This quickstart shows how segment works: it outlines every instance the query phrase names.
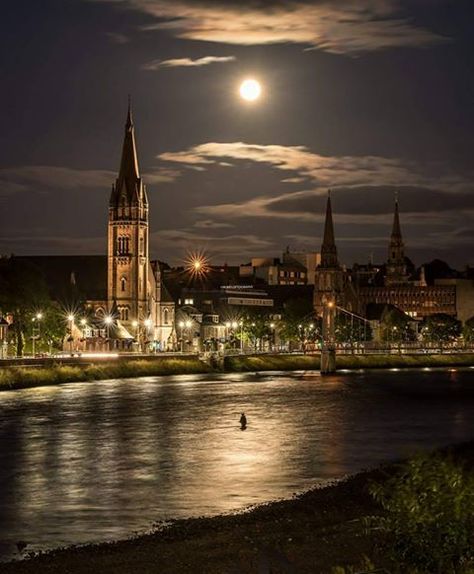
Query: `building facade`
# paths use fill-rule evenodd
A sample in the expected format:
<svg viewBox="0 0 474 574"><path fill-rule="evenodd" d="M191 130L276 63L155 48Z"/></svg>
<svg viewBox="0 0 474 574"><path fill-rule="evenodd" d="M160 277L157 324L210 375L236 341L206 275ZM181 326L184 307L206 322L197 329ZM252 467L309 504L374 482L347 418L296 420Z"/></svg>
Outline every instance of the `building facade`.
<svg viewBox="0 0 474 574"><path fill-rule="evenodd" d="M174 303L168 295L162 281L160 265L156 263L152 265L149 252L149 207L146 189L140 174L132 113L129 103L119 172L110 196L108 223L107 290L107 313L113 317L115 327L112 337L115 348L130 349L138 347L143 350L151 345L154 350L171 350L174 345Z"/></svg>

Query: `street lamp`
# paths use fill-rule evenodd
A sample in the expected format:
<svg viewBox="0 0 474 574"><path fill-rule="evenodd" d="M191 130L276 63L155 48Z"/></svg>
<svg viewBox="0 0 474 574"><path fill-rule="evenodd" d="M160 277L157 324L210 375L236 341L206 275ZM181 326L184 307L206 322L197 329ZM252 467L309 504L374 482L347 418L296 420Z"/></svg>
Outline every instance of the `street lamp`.
<svg viewBox="0 0 474 574"><path fill-rule="evenodd" d="M180 331L180 348L182 354L183 352L183 330L185 325L184 321L180 321L179 323Z"/></svg>
<svg viewBox="0 0 474 574"><path fill-rule="evenodd" d="M153 322L151 318L148 318L144 320L144 325L146 329L146 333L147 335L146 340L148 343L148 349L146 349L145 348L145 352L148 350L149 350L150 332L153 324Z"/></svg>
<svg viewBox="0 0 474 574"><path fill-rule="evenodd" d="M36 315L36 318L38 322L38 337L42 336L41 335L40 330L40 322L43 317L43 314L40 312L39 311Z"/></svg>
<svg viewBox="0 0 474 574"><path fill-rule="evenodd" d="M41 333L40 332L40 322L44 315L40 312L38 312L32 320L33 325L32 330L32 353L34 358L35 356L35 345L37 338L39 342ZM35 334L35 322L39 323L38 324L37 332Z"/></svg>
<svg viewBox="0 0 474 574"><path fill-rule="evenodd" d="M31 338L32 344L32 353L33 359L35 356L35 337L36 339L35 333L35 329L34 322L35 324L36 317L33 317L32 320L33 325L32 328L32 334Z"/></svg>
<svg viewBox="0 0 474 574"><path fill-rule="evenodd" d="M86 332L87 320L84 318L83 317L80 321L80 322L82 329L82 337L84 344L84 350L88 349L87 348L86 339Z"/></svg>
<svg viewBox="0 0 474 574"><path fill-rule="evenodd" d="M70 351L72 355L73 349L73 339L74 341L73 333L74 319L75 319L74 315L70 313L71 314L68 314L67 318L69 325L69 333Z"/></svg>
<svg viewBox="0 0 474 574"><path fill-rule="evenodd" d="M107 315L104 319L104 320L106 327L106 336L108 347L109 351L110 349L110 326L113 322L113 318L111 315Z"/></svg>
<svg viewBox="0 0 474 574"><path fill-rule="evenodd" d="M240 320L239 325L240 323L240 353L243 354L243 327L244 323L243 320Z"/></svg>
<svg viewBox="0 0 474 574"><path fill-rule="evenodd" d="M139 321L135 320L133 321L132 322L132 326L134 327L135 331L135 337L137 344L137 348L139 352L140 350L139 331Z"/></svg>
<svg viewBox="0 0 474 574"><path fill-rule="evenodd" d="M270 344L270 351L271 353L274 349L275 341L275 333L274 331L275 327L275 323L273 322L271 323L270 324L271 335Z"/></svg>
<svg viewBox="0 0 474 574"><path fill-rule="evenodd" d="M192 326L192 322L189 320L188 319L185 323L185 333L187 337L188 335L188 331L191 327Z"/></svg>

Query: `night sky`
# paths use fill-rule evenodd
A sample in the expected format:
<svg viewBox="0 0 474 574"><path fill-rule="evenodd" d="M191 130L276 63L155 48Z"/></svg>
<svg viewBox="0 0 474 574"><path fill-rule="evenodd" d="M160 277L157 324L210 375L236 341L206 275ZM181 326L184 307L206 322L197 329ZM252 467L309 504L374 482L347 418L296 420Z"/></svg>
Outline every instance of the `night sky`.
<svg viewBox="0 0 474 574"><path fill-rule="evenodd" d="M3 3L0 42L1 121L0 140L0 254L105 254L108 199L119 165L128 94L131 94L141 172L149 191L151 257L178 264L190 250L206 250L215 262L241 263L253 256L278 255L289 245L292 250L320 250L326 189L332 188L336 238L342 263L385 261L395 192L399 191L402 229L408 255L418 264L439 257L460 268L473 263L474 42L472 0L318 0L314 1L202 0L17 0ZM253 76L262 83L263 96L253 104L242 100L237 91L244 78Z"/></svg>

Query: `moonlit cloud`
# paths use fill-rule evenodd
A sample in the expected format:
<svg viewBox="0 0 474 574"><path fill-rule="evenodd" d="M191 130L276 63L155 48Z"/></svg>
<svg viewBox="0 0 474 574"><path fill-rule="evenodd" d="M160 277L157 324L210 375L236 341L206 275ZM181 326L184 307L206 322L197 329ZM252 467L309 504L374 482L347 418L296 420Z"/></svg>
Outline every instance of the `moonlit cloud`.
<svg viewBox="0 0 474 574"><path fill-rule="evenodd" d="M400 159L375 156L325 156L317 154L302 146L263 145L240 142L222 143L210 142L195 146L184 151L162 153L159 160L191 166L204 167L219 163L221 159L253 162L267 164L279 170L294 172L295 176L283 181L297 182L306 181L323 189L338 187L367 185L394 186L402 185L435 186L452 192L465 190L470 182L449 173L439 174L439 167L435 171L429 170L434 166L426 166Z"/></svg>
<svg viewBox="0 0 474 574"><path fill-rule="evenodd" d="M163 68L186 67L200 67L215 63L224 63L234 61L237 59L233 56L208 56L200 58L194 60L190 58L183 58L164 60L154 60L142 65L142 70L155 71Z"/></svg>
<svg viewBox="0 0 474 574"><path fill-rule="evenodd" d="M432 31L419 27L403 16L400 2L396 0L320 0L311 2L296 0L259 2L252 0L232 1L184 0L97 0L117 2L144 13L154 20L145 29L165 30L179 38L228 44L245 45L288 43L300 44L334 53L353 54L395 47L414 47L430 45L446 40Z"/></svg>

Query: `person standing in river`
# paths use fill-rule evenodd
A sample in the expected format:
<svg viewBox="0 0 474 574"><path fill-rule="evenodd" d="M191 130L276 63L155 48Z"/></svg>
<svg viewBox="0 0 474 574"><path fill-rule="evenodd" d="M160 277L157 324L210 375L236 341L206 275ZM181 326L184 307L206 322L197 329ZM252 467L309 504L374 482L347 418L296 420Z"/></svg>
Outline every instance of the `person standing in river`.
<svg viewBox="0 0 474 574"><path fill-rule="evenodd" d="M242 413L240 419L241 430L245 430L245 429L247 425L247 419L245 413Z"/></svg>

